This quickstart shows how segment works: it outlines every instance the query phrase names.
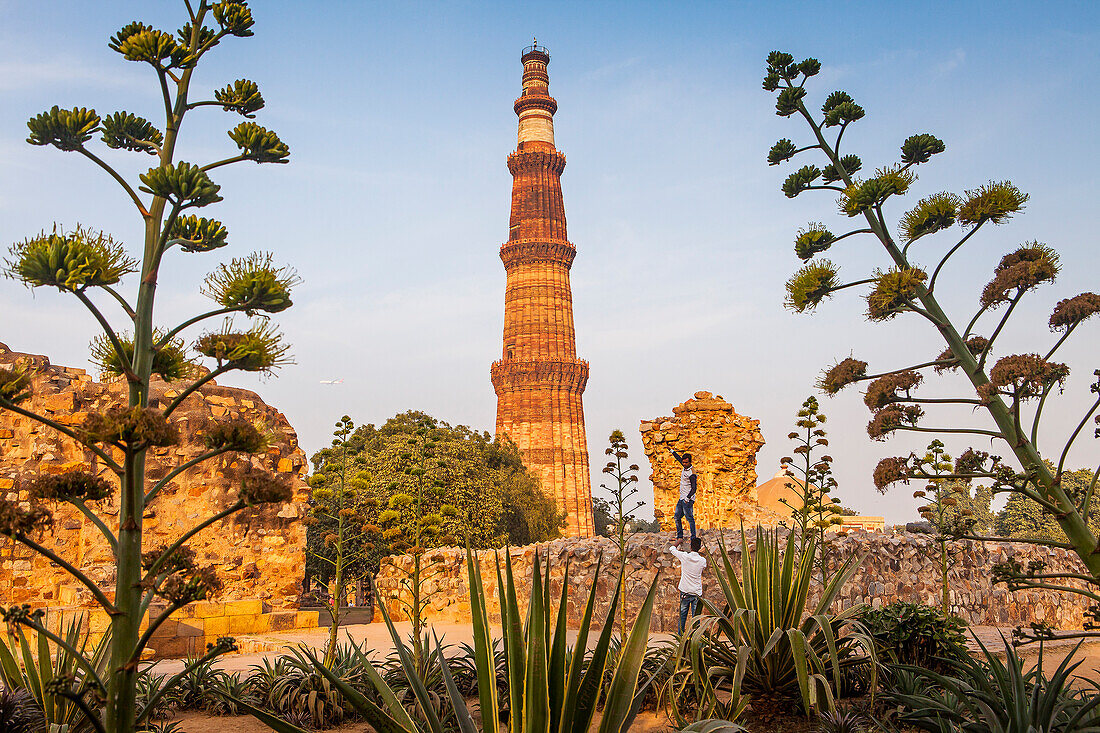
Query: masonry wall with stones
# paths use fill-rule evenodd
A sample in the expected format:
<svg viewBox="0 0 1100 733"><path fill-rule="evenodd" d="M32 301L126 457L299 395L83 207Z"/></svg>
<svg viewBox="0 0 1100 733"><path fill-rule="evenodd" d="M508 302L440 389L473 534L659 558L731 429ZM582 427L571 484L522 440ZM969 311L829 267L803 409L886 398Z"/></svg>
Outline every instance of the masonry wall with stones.
<svg viewBox="0 0 1100 733"><path fill-rule="evenodd" d="M949 545L954 563L949 575L952 610L972 625L1016 626L1039 620L1059 629L1082 629L1086 604L1079 596L1034 590L1011 592L992 584L993 565L1013 558L1025 566L1032 560L1045 560L1051 572L1066 571L1083 572L1079 559L1064 550L1037 547L1020 543L959 541ZM832 568L850 557L862 558L859 568L842 592L836 607L847 608L860 603L876 607L899 600L939 605L940 595L936 547L928 535L858 531L829 537L827 561ZM617 579L618 549L610 539L565 539L511 550L521 607L527 603L534 552L550 555L552 594L559 594L567 562L571 591L568 609L570 625L577 625L593 581L597 584L598 614L605 615ZM629 613L637 613L655 576L659 575L658 600L650 627L655 631L675 631L678 617L678 563L667 549L674 535L644 533L629 539L627 561L631 570L625 593ZM442 548L426 554L428 592L433 593L427 617L441 622L462 623L470 621L465 550ZM711 530L700 533L709 562L704 574L704 596L721 606L722 595L713 570L722 533L732 562L739 572L741 549L740 532ZM411 569L412 558L404 556L384 560L376 584L390 614L400 619L402 568ZM478 555L492 620L499 620L499 601L493 551L481 551ZM597 562L602 554L604 570L597 575ZM750 549L756 540L748 538Z"/></svg>
<svg viewBox="0 0 1100 733"><path fill-rule="evenodd" d="M147 509L142 521L145 546L152 548L173 542L192 526L236 501L233 477L253 469L265 469L287 476L297 489L292 503L245 509L203 531L188 543L200 564L213 564L225 586L215 603L180 611L179 618L201 619L180 630L172 621L159 630L158 653L185 653L192 646L202 649L207 637L261 631L271 627L295 628L310 620L297 617L296 604L304 572L305 527L298 519L307 511L308 489L304 480L308 462L287 419L251 391L209 384L187 398L170 419L182 437L178 446L148 451L147 476L156 481L203 451L203 434L215 421L242 418L267 427L274 437L266 455L244 457L230 453L190 468L172 480ZM84 447L48 427L10 411L0 410L0 493L11 500L19 495L20 480L42 473L92 470L117 486L117 479ZM89 413L125 404L127 386L121 382L97 382L84 370L53 365L46 357L13 352L0 343L0 366L31 362L37 371L30 400L20 405L68 426L80 425ZM48 561L6 538L0 538L0 604L27 604L52 610L94 607L90 592ZM115 586L114 558L94 525L70 505L58 505L52 533L41 540L45 546L79 567L111 596ZM150 406L163 406L177 394L176 386L155 380L151 386ZM117 496L92 508L110 526L117 523ZM90 613L92 627L107 625ZM229 618L236 616L235 629L229 629ZM257 619L276 612L280 618Z"/></svg>
<svg viewBox="0 0 1100 733"><path fill-rule="evenodd" d="M643 448L652 468L650 479L653 483L655 516L666 530L674 529L674 512L679 496L681 466L673 457L671 451L691 454L697 478L697 490L694 514L698 529L762 525L774 526L785 517L757 504L756 454L765 442L759 428L759 421L736 413L732 405L721 397L701 391L673 409L674 416L642 421L640 427Z"/></svg>

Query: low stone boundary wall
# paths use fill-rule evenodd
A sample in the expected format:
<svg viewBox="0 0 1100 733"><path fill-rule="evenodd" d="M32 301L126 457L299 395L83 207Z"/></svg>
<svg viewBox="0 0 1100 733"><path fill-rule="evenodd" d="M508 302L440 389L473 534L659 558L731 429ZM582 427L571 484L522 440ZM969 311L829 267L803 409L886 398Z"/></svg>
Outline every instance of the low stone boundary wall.
<svg viewBox="0 0 1100 733"><path fill-rule="evenodd" d="M205 654L207 644L216 642L217 638L223 636L235 637L281 631L319 628L319 611L271 610L270 606L259 600L246 601L202 602L190 604L179 610L154 631L148 647L150 659L180 658ZM82 627L88 632L89 649L99 643L110 626L110 619L106 612L97 608L54 607L46 609L45 624L48 629L55 632L68 625L73 618L82 617ZM148 616L141 626L143 632L147 626ZM154 608L150 615L159 615L160 611Z"/></svg>
<svg viewBox="0 0 1100 733"><path fill-rule="evenodd" d="M955 541L948 546L953 560L949 576L951 610L972 625L1009 626L1044 622L1057 629L1079 629L1083 625L1086 600L1070 594L1036 590L1009 591L992 583L993 565L1013 558L1025 567L1032 560L1046 561L1048 572L1084 572L1078 557L1064 550L1004 541L989 542ZM876 607L899 600L940 604L940 580L937 545L926 535L900 532L888 534L857 531L842 535L831 535L828 540L828 564L833 567L850 557L863 557L859 569L843 590L836 604L843 609L860 603ZM567 562L571 590L567 614L571 625L578 625L591 584L597 583L598 614L605 614L616 582L619 568L618 548L607 538L570 538L510 550L521 606L527 606L534 553L549 554L552 594L559 594ZM635 534L627 548L629 577L625 591L628 614L638 610L656 574L660 576L657 604L651 626L654 631L675 631L678 618L678 561L667 551L674 533ZM425 553L426 588L429 598L428 619L461 624L470 620L465 550L442 548ZM713 571L721 534L733 563L740 570L741 537L739 531L709 530L700 533L709 563L704 575L705 597L720 604L722 595ZM391 618L401 618L401 598L409 595L399 584L413 564L410 555L384 559L376 583ZM499 620L499 599L493 550L477 552L492 620ZM597 559L602 555L604 565L596 578ZM755 536L747 538L751 548ZM374 620L382 620L378 610Z"/></svg>

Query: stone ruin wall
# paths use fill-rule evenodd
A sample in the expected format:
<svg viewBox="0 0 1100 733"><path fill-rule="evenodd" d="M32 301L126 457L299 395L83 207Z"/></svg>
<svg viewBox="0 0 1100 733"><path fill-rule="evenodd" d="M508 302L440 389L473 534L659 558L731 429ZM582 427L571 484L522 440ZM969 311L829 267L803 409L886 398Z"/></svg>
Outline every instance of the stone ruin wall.
<svg viewBox="0 0 1100 733"><path fill-rule="evenodd" d="M1057 629L1082 629L1087 602L1079 596L1042 590L1011 591L992 584L993 565L1013 558L1025 566L1032 560L1044 560L1051 572L1084 572L1078 557L1064 550L1009 542L956 541L949 544L954 564L948 575L952 611L972 625L1008 627L1042 621ZM838 610L862 603L876 608L900 600L938 606L940 599L938 547L927 535L856 531L845 535L829 534L827 562L834 568L849 557L864 557L858 570L844 588L834 608ZM570 627L578 627L592 582L597 582L597 617L604 617L618 576L618 547L608 538L570 538L511 550L520 604L526 608L534 552L550 555L552 596L559 597L565 565L569 564L570 591L568 613ZM679 564L667 550L675 534L635 534L627 544L629 575L626 590L628 615L637 613L656 574L660 574L660 586L651 625L653 631L674 632L677 626L679 602ZM425 553L427 591L432 595L427 615L430 620L445 623L468 623L470 619L465 550L442 548ZM740 531L700 531L708 564L704 574L704 596L722 607L722 594L714 573L719 537L723 533L732 564L740 571ZM376 584L391 617L402 618L400 581L412 564L411 555L384 559ZM499 599L493 550L477 552L492 621L499 621ZM597 559L603 554L603 570L596 576ZM750 547L756 542L752 535L747 539ZM378 610L374 621L382 620Z"/></svg>
<svg viewBox="0 0 1100 733"><path fill-rule="evenodd" d="M691 453L697 478L697 491L694 512L697 529L763 525L775 527L784 517L759 505L757 501L756 455L765 442L757 420L737 414L729 402L702 391L673 409L674 417L662 417L641 422L640 429L643 448L651 464L654 496L654 514L665 530L675 529L674 512L678 500L681 466L669 452Z"/></svg>
<svg viewBox="0 0 1100 733"><path fill-rule="evenodd" d="M187 398L170 419L182 437L179 445L148 451L147 476L154 481L164 477L171 469L203 452L202 434L216 421L244 418L267 427L274 437L265 456L227 454L190 468L172 481L147 509L143 519L144 545L151 548L171 543L203 519L223 509L236 499L232 476L257 467L289 477L296 489L294 502L283 505L265 505L241 511L201 532L188 543L200 564L214 564L225 588L213 602L190 605L159 629L153 645L160 656L183 655L200 649L217 637L316 625L316 611L309 619L296 611L304 570L305 526L297 521L307 511L308 489L304 480L308 464L295 433L284 416L251 391L209 384ZM20 481L40 473L92 470L117 486L113 472L97 465L96 457L84 447L48 427L10 411L0 410L0 494L11 500L19 496ZM88 413L126 404L127 392L124 382L97 382L84 370L52 365L46 357L13 352L0 343L0 366L31 362L36 369L32 398L20 405L66 425L80 425ZM64 609L98 609L89 591L47 560L6 538L0 538L0 603L48 608L54 624ZM93 524L68 504L53 507L55 523L41 543L82 569L111 597L116 576L113 556ZM164 407L178 392L178 386L154 380L149 405ZM118 495L94 507L109 526L117 525ZM87 613L93 635L106 628L108 619L97 610Z"/></svg>

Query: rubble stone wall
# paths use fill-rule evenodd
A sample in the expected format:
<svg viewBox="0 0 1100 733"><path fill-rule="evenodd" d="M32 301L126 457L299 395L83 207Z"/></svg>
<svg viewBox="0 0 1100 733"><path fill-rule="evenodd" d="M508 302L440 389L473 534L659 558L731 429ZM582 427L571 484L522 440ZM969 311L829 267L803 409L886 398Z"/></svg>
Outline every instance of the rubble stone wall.
<svg viewBox="0 0 1100 733"><path fill-rule="evenodd" d="M1070 594L1031 590L1011 592L992 584L993 565L1013 558L1026 567L1030 560L1045 560L1049 571L1082 571L1083 566L1073 553L1007 541L990 542L960 541L949 544L953 563L949 575L951 610L972 625L1015 626L1040 621L1059 629L1082 629L1087 602ZM878 607L899 600L938 605L940 601L940 578L935 544L927 535L857 531L844 535L829 535L827 562L833 568L850 557L862 558L857 572L844 588L836 604L837 609L862 604ZM619 564L618 548L607 538L560 540L511 550L521 607L527 603L534 552L549 553L552 594L559 594L568 562L570 590L568 613L570 624L577 625L593 581L597 584L597 614L605 615L617 577ZM636 534L628 544L628 579L626 593L629 614L637 613L656 574L660 585L651 627L655 631L675 631L678 618L678 563L668 550L673 534ZM426 553L427 591L433 594L427 617L444 623L462 623L470 621L465 550L443 548ZM740 532L711 530L700 533L708 563L704 576L704 596L721 606L722 594L714 573L714 559L719 556L719 534L723 534L732 564L740 569L741 543ZM391 617L400 618L400 580L413 563L410 555L385 559L376 583ZM492 619L499 620L499 599L493 550L477 553ZM597 574L597 563L602 553L603 569Z"/></svg>
<svg viewBox="0 0 1100 733"><path fill-rule="evenodd" d="M707 392L696 392L694 397L673 408L674 416L642 421L640 428L643 448L651 464L655 515L664 530L674 529L674 512L679 496L681 467L669 450L691 454L697 478L697 490L694 514L698 529L725 528L757 525L774 526L784 517L759 505L757 501L756 454L765 443L757 420L737 414L730 403Z"/></svg>
<svg viewBox="0 0 1100 733"><path fill-rule="evenodd" d="M249 457L231 453L194 466L173 479L147 509L142 522L145 546L151 548L171 543L196 524L230 505L237 498L233 477L257 467L289 477L296 490L292 503L245 509L211 526L189 542L199 564L213 564L225 587L216 602L250 602L252 606L232 606L237 616L295 610L304 572L305 526L297 520L307 511L306 458L286 417L251 391L209 384L187 398L170 419L182 437L178 446L148 451L147 475L153 482L204 451L203 434L214 422L242 417L264 427L274 436L267 454ZM47 426L12 412L0 409L0 495L12 500L20 496L20 481L41 474L83 470L95 472L117 486L117 478L84 447ZM20 405L68 426L80 425L89 413L125 404L127 386L122 382L97 382L84 370L52 365L46 357L17 353L0 344L0 366L31 362L37 371L33 381L33 397ZM90 608L95 605L90 592L46 559L5 538L0 538L0 603L60 609ZM113 594L116 572L113 556L93 523L68 504L54 507L54 527L42 543L91 577L109 596ZM164 406L178 394L179 385L155 381L150 388L150 406ZM117 495L91 508L110 526L117 528L118 504ZM213 622L210 636L220 635ZM217 616L205 606L205 615Z"/></svg>

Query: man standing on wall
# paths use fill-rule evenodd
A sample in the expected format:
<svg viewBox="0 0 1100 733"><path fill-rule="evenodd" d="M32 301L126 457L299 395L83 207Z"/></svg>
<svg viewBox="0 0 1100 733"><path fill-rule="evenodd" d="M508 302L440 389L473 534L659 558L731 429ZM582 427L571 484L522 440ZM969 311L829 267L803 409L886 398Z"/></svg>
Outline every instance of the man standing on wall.
<svg viewBox="0 0 1100 733"><path fill-rule="evenodd" d="M680 481L680 492L674 515L677 531L677 538L682 539L684 535L682 520L685 516L689 523L691 538L696 539L696 528L694 516L694 504L697 486L697 476L692 467L692 458L689 453L679 454L670 448L672 455L682 466Z"/></svg>
<svg viewBox="0 0 1100 733"><path fill-rule="evenodd" d="M688 618L697 613L703 591L702 574L708 562L698 553L701 546L701 539L693 536L690 541L691 552L683 552L678 547L684 540L680 538L668 550L681 562L681 579L678 587L680 592L680 608L678 630L678 634L682 634Z"/></svg>

